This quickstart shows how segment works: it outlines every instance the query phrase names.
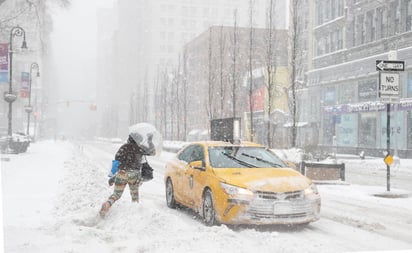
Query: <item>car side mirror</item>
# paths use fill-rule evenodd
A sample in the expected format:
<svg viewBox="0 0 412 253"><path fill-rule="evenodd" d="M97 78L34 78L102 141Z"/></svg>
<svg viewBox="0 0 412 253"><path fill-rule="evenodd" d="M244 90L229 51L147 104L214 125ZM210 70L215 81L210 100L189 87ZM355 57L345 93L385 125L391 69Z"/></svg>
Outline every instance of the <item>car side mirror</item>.
<svg viewBox="0 0 412 253"><path fill-rule="evenodd" d="M198 160L200 161L193 161L189 163L191 164L189 164L193 169L197 169L203 171L205 171L206 170L205 163L206 162L202 161Z"/></svg>

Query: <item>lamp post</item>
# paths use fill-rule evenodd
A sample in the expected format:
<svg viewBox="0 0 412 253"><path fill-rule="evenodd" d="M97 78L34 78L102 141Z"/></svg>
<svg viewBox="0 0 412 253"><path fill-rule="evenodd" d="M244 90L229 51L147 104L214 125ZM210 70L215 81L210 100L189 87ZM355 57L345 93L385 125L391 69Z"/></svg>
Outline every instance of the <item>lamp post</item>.
<svg viewBox="0 0 412 253"><path fill-rule="evenodd" d="M30 138L29 134L30 120L30 114L32 113L33 109L31 105L31 101L32 85L32 73L33 69L37 70L37 75L35 76L40 77L39 66L36 62L33 62L30 67L29 86L29 96L28 105L25 109L25 110L27 113L27 129L26 133L29 138Z"/></svg>
<svg viewBox="0 0 412 253"><path fill-rule="evenodd" d="M19 37L23 37L23 40L21 48L26 49L27 47L25 36L25 32L24 29L19 26L16 26L11 29L10 33L9 48L9 89L8 93L4 96L5 101L9 103L8 120L8 147L10 147L10 143L12 139L12 103L16 100L17 96L13 93L12 86L13 74L12 70L13 66L12 62L13 58L13 38L17 36Z"/></svg>

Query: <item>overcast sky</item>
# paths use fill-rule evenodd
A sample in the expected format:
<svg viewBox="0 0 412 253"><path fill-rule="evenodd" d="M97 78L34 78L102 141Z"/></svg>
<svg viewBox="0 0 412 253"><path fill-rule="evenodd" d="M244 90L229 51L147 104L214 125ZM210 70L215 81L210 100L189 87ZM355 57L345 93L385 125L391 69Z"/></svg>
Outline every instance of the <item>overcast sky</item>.
<svg viewBox="0 0 412 253"><path fill-rule="evenodd" d="M88 99L94 97L95 81L96 36L97 27L96 20L96 11L98 7L110 6L114 0L73 0L73 4L69 10L56 10L53 18L54 26L54 31L52 35L52 41L53 53L57 77L61 99Z"/></svg>
<svg viewBox="0 0 412 253"><path fill-rule="evenodd" d="M57 93L52 92L52 100L56 102L57 115L57 129L59 129L59 134L71 136L77 135L84 132L92 126L94 117L97 115L89 110L89 106L95 103L96 99L96 69L97 27L96 18L97 8L101 7L110 6L114 0L73 0L72 6L67 10L58 9L54 11L53 16L54 30L51 37L52 49L51 55L53 64L51 69L52 73L52 82ZM66 102L69 101L70 105Z"/></svg>

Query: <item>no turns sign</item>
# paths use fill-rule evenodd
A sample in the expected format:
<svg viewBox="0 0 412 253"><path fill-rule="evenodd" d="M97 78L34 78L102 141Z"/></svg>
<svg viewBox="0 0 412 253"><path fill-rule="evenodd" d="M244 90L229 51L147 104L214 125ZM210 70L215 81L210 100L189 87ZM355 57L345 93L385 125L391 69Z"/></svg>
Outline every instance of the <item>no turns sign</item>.
<svg viewBox="0 0 412 253"><path fill-rule="evenodd" d="M399 98L400 90L399 73L395 72L380 72L379 93L379 97L383 100L398 100Z"/></svg>

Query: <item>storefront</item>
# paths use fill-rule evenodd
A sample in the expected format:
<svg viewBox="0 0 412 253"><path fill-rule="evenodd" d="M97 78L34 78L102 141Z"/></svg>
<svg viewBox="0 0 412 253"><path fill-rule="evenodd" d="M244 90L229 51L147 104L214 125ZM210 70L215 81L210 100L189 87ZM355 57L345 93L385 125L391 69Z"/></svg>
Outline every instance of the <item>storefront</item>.
<svg viewBox="0 0 412 253"><path fill-rule="evenodd" d="M336 135L335 146L344 147L378 149L385 149L387 145L387 117L386 104L375 101L373 102L361 102L350 104L343 104L332 106L325 106L323 111L325 119L323 129L324 136L329 137L324 139L323 145L330 145L330 140ZM408 99L402 99L399 104L392 104L390 108L390 128L391 148L396 149L412 149L412 98Z"/></svg>

